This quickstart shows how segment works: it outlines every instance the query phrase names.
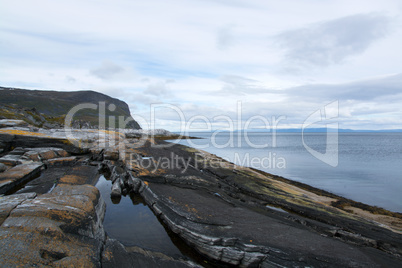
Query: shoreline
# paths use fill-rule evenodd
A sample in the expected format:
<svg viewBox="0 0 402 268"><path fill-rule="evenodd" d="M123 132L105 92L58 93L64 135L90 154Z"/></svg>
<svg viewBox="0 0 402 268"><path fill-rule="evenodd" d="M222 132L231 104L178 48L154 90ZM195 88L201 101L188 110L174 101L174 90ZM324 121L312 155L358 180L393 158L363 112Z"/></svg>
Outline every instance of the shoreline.
<svg viewBox="0 0 402 268"><path fill-rule="evenodd" d="M314 267L343 265L347 267L357 264L371 268L381 263L394 268L401 260L402 250L401 221L400 214L382 215L369 212L387 214L387 210L380 210L350 202L346 205L346 201L351 201L304 184L224 161L221 166L215 166L213 162L222 159L212 154L179 144L163 147L167 142L160 140L147 140L139 146L139 139L127 138L118 141L124 143L124 148L115 145L100 149L98 140L79 144L86 147L77 147L59 138L40 137L35 133L20 138L15 131L0 130L0 139L16 146L20 145L37 147L45 144L64 149L74 155L58 159L50 158L43 163L49 168L42 172L50 172L57 164L75 167L71 170L91 170L92 174L98 170L109 173L112 181L112 196L116 197L134 192L141 195L149 207L172 231L203 256L218 263L248 267L263 265L280 265L284 266L309 265ZM125 259L132 263L138 260L116 241L100 238L103 231L96 231L100 234L92 237L103 245L98 249L103 257L94 261L105 266L120 263ZM54 192L69 183L71 189L87 189L90 178L80 172L79 176L62 177L47 194L38 193L25 202L35 204L36 200L51 197L52 202L60 203ZM102 230L102 211L97 210L96 223L82 223L78 229L72 228L70 223L65 223L64 232L70 229L74 236L87 236L87 226L96 226ZM158 160L171 154L180 157L190 165L188 169L181 164L167 170L155 164ZM6 214L5 221L10 222L10 215L14 215L12 219L17 222L27 216L23 211L17 218L15 214L23 208L20 202ZM42 214L53 221L66 221L73 208L63 206L66 214ZM56 260L46 259L47 262L69 261L69 251ZM11 230L25 235L39 231L16 228ZM12 229L1 224L0 235L7 233ZM13 252L3 252L0 261L7 263L7 256ZM99 192L91 198L94 204L100 203ZM32 217L43 215L33 206ZM53 234L43 234L38 241L44 241ZM76 216L79 223L87 216ZM7 243L22 243L8 238ZM41 264L41 252L38 259L32 259ZM179 262L187 267L196 265ZM22 149L22 155L28 153L27 149ZM280 208L286 212L279 211L271 207Z"/></svg>
<svg viewBox="0 0 402 268"><path fill-rule="evenodd" d="M339 137L338 156L334 155L338 160L338 167L330 167L309 153L302 143L302 137L299 133L295 136L277 136L276 147L272 143L271 136L261 133L247 137L243 136L232 139L229 134L219 135L214 138L200 133L200 137L205 137L206 141L182 141L178 143L196 148L200 148L236 164L254 168L265 172L315 187L345 198L397 213L402 213L402 200L398 191L400 187L398 158L400 154L396 142L402 137L398 134L391 139L386 135L380 134L376 140L366 134L361 137ZM315 139L305 140L322 153L325 148L325 134ZM270 144L265 148L254 148L251 144L264 144ZM248 138L251 143L246 143ZM216 145L224 145L217 148Z"/></svg>
<svg viewBox="0 0 402 268"><path fill-rule="evenodd" d="M267 177L271 177L276 180L292 185L322 197L335 199L338 201L331 201L330 205L334 207L342 210L349 213L353 213L363 217L368 217L367 213L363 213L358 210L362 210L370 213L374 215L383 216L388 216L397 218L402 219L402 213L388 210L382 207L370 205L348 198L342 196L338 194L335 194L329 191L318 188L305 183L290 179L255 168L244 166L242 166L226 160L221 157L203 150L198 149L187 145L179 144L180 146L184 146L195 150L203 153L212 155L222 161L226 162L230 165L237 167L240 169L249 169L262 175ZM402 228L396 229L390 227L388 228L392 230L402 234ZM329 202L326 200L322 200L322 202ZM375 217L371 216L370 218L372 219Z"/></svg>

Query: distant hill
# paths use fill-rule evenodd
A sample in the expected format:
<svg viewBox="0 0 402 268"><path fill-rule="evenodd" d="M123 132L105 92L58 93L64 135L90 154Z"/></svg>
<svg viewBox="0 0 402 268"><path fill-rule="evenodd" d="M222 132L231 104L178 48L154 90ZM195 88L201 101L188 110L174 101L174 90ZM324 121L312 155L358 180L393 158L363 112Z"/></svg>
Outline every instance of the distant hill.
<svg viewBox="0 0 402 268"><path fill-rule="evenodd" d="M64 122L64 118L71 108L82 103L90 103L99 105L99 102L106 102L106 125L109 126L109 119L113 116L117 119L112 122L117 126L119 116L123 116L125 120L131 118L127 128L140 129L139 125L131 116L128 105L124 102L101 93L93 91L78 91L68 92L54 91L32 90L0 87L0 117L8 118L16 111L23 111L14 117L20 120L22 115L29 115L33 113L35 118L42 114L46 118L54 118L59 122ZM99 110L91 109L84 109L77 112L74 117L74 122L79 124L88 125L95 127L99 125ZM109 104L113 104L115 109L109 110Z"/></svg>
<svg viewBox="0 0 402 268"><path fill-rule="evenodd" d="M318 128L305 128L303 132L301 128L288 128L286 129L276 129L275 132L278 133L324 133L328 132L332 133L336 132L343 133L401 133L402 129L393 129L371 130L358 130L348 129ZM248 129L236 130L233 132L239 132L262 133L273 133L272 129L252 128L254 129ZM218 130L213 130L211 131L193 131L195 133L198 132L203 132L207 133L209 132L211 133ZM225 130L220 130L218 131L221 132L229 132L231 131ZM172 132L178 134L181 132ZM188 133L192 133L192 131L188 131L190 132Z"/></svg>
<svg viewBox="0 0 402 268"><path fill-rule="evenodd" d="M341 129L325 128L305 128L303 132L301 128L289 128L287 129L276 129L275 131L278 133L303 133L301 132L308 133L324 133L329 132L334 133L332 132L347 133L397 133L402 132L402 129L393 129L371 130L363 130L345 129L339 128ZM272 132L272 130L268 129L249 129L248 132Z"/></svg>

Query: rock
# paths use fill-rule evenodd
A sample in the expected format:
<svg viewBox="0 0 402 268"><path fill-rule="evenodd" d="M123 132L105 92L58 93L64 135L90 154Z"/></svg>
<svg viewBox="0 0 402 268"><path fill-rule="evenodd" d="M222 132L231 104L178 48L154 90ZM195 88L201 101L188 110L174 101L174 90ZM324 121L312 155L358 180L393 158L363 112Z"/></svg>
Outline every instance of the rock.
<svg viewBox="0 0 402 268"><path fill-rule="evenodd" d="M9 154L0 158L0 163L7 164L5 165L15 166L23 163L20 160L21 156L19 155L15 155Z"/></svg>
<svg viewBox="0 0 402 268"><path fill-rule="evenodd" d="M59 157L69 157L70 155L68 152L62 149L58 148L57 147L55 151L56 153Z"/></svg>
<svg viewBox="0 0 402 268"><path fill-rule="evenodd" d="M19 155L19 156L23 155L26 151L26 150L20 147L16 148L7 154L12 155Z"/></svg>
<svg viewBox="0 0 402 268"><path fill-rule="evenodd" d="M72 166L48 166L48 168L42 171L39 177L27 183L24 187L17 191L17 193L21 193L34 192L38 194L50 193L57 185L62 183L67 184L80 185L87 184L94 185L96 182L99 175L96 167L86 166L82 166L77 163L76 165Z"/></svg>
<svg viewBox="0 0 402 268"><path fill-rule="evenodd" d="M141 182L143 182L138 178L134 177L132 174L132 172L128 172L129 175L127 183L129 190L135 193L138 193L141 186Z"/></svg>
<svg viewBox="0 0 402 268"><path fill-rule="evenodd" d="M0 174L0 194L4 194L16 187L34 178L40 174L40 171L43 165L42 163L33 163L29 164L23 164L12 168Z"/></svg>
<svg viewBox="0 0 402 268"><path fill-rule="evenodd" d="M53 236L56 232L52 231L57 228L57 223L45 219L37 225L37 229L31 228L36 232L28 232L21 228L12 226L9 228L0 227L0 246L2 249L7 248L7 250L0 251L0 267L20 267L22 266L41 267L100 267L100 252L102 247L102 243L93 239L69 235L62 237ZM50 230L49 232L40 231L44 228Z"/></svg>
<svg viewBox="0 0 402 268"><path fill-rule="evenodd" d="M32 199L36 197L36 193L25 193L23 194L16 194L8 196L4 196L0 197L0 225L2 224L4 220L8 217L10 213L16 206L29 199Z"/></svg>
<svg viewBox="0 0 402 268"><path fill-rule="evenodd" d="M106 207L102 198L100 197L99 192L94 186L86 185L78 185L60 184L50 193L41 195L18 206L10 213L10 217L44 217L55 221L60 222L60 228L65 232L85 236L103 241L104 237L104 233L102 223Z"/></svg>
<svg viewBox="0 0 402 268"><path fill-rule="evenodd" d="M0 173L6 171L7 170L7 166L5 164L1 163L0 164Z"/></svg>
<svg viewBox="0 0 402 268"><path fill-rule="evenodd" d="M10 127L21 126L26 126L28 125L25 121L21 120L5 119L0 119L0 128Z"/></svg>
<svg viewBox="0 0 402 268"><path fill-rule="evenodd" d="M109 148L105 149L105 150L103 154L104 159L107 160L118 160L119 158L119 150L116 148Z"/></svg>
<svg viewBox="0 0 402 268"><path fill-rule="evenodd" d="M96 161L103 161L103 155L104 149L95 147L90 149L91 153L91 160Z"/></svg>
<svg viewBox="0 0 402 268"><path fill-rule="evenodd" d="M125 133L126 138L136 138L138 139L142 137L142 134L140 133Z"/></svg>
<svg viewBox="0 0 402 268"><path fill-rule="evenodd" d="M144 190L142 195L148 204L172 230L200 252L217 261L243 267L258 267L265 259L270 260L272 264L289 266L293 267L302 264L297 260L304 256L305 262L311 265L321 266L325 263L336 263L348 267L353 265L351 260L369 267L374 265L368 254L363 252L358 248L333 240L328 239L311 232L307 228L293 224L283 219L279 221L244 208L234 206L199 190L184 189L166 185L150 183ZM305 246L314 240L314 250ZM235 239L236 243L226 243L231 240ZM292 260L286 263L285 259Z"/></svg>
<svg viewBox="0 0 402 268"><path fill-rule="evenodd" d="M49 160L53 160L57 158L65 158L66 162L67 161L69 156L69 153L64 150L60 148L57 148L48 147L44 148L28 148L24 149L24 153L25 152L21 158L23 159L35 161ZM64 160L59 160L60 163Z"/></svg>
<svg viewBox="0 0 402 268"><path fill-rule="evenodd" d="M123 184L120 178L116 179L112 186L111 194L111 198L120 198L122 194L122 184Z"/></svg>
<svg viewBox="0 0 402 268"><path fill-rule="evenodd" d="M0 228L0 248L8 250L0 250L0 267L12 267L24 265L34 266L71 267L101 267L101 253L105 236L102 224L105 210L105 204L98 191L95 187L87 185L77 186L64 184L56 187L51 193L35 197L27 194L13 196L14 200L8 200L9 207L13 207L4 221Z"/></svg>
<svg viewBox="0 0 402 268"><path fill-rule="evenodd" d="M25 153L22 157L24 159L35 161L41 161L41 159L38 152L34 151L29 151Z"/></svg>
<svg viewBox="0 0 402 268"><path fill-rule="evenodd" d="M79 185L84 184L85 181L83 179L85 178L75 175L66 175L61 178L60 177L59 183L64 183L68 184Z"/></svg>
<svg viewBox="0 0 402 268"><path fill-rule="evenodd" d="M161 149L155 146L145 145L136 149L135 154L152 156L156 159L183 159L188 164L187 168L179 165L172 165L162 171L151 166L152 170L137 165L125 187L134 188L134 177L142 181L138 191L144 199L146 203L167 226L172 231L203 255L220 262L241 267L294 267L298 266L329 267L343 266L348 267L375 267L383 265L391 267L398 267L402 245L401 235L385 229L380 230L373 224L312 200L303 196L307 191L287 182L244 168L234 170L233 165L204 152L202 160L191 154L191 149L174 144L167 149ZM270 210L265 204L274 204L289 211L294 211L305 216ZM221 165L213 165L211 161L221 161ZM334 227L339 228L330 235ZM344 227L348 232L341 231Z"/></svg>
<svg viewBox="0 0 402 268"><path fill-rule="evenodd" d="M29 151L28 153L34 154L32 153L38 153L43 161L44 160L60 157L68 157L69 155L69 153L64 150L60 148L52 147L45 147L41 148L26 148L25 150Z"/></svg>
<svg viewBox="0 0 402 268"><path fill-rule="evenodd" d="M150 252L137 247L131 247L129 251L119 242L117 240L108 238L106 241L105 248L102 254L102 268L127 267L148 267L163 268L167 267L172 268L200 268L202 267L194 263L188 261L176 260L163 254L159 253Z"/></svg>
<svg viewBox="0 0 402 268"><path fill-rule="evenodd" d="M42 160L46 160L51 159L58 157L58 155L52 150L48 150L50 151L47 151L39 153L39 155Z"/></svg>
<svg viewBox="0 0 402 268"><path fill-rule="evenodd" d="M18 130L10 129L0 129L0 142L4 142L11 145L15 147L31 148L46 147L56 147L61 148L70 153L76 154L80 154L88 152L88 148L81 148L74 144L69 140L65 138L52 137L52 136L34 132Z"/></svg>
<svg viewBox="0 0 402 268"><path fill-rule="evenodd" d="M77 160L77 157L73 156L69 157L62 157L58 158L50 159L46 161L45 160L46 165L51 166L73 166Z"/></svg>

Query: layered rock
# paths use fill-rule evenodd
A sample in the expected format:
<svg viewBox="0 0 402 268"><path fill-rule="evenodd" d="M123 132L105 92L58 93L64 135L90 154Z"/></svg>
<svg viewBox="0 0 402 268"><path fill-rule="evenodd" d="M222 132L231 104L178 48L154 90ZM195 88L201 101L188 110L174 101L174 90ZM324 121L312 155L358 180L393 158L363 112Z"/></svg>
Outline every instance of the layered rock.
<svg viewBox="0 0 402 268"><path fill-rule="evenodd" d="M158 267L200 267L193 263L173 259L158 253L149 252L141 250L127 250L117 241L107 237L102 224L106 208L105 203L94 185L99 177L98 170L98 160L109 159L116 159L120 157L118 146L113 146L98 150L99 144L110 145L95 138L92 132L85 134L84 138L92 137L93 141L89 143L72 143L71 146L84 145L85 151L82 146L74 148L68 152L60 147L67 148L53 141L48 145L57 147L32 147L39 144L46 144L48 139L59 138L59 134L53 135L47 131L45 137L25 130L13 129L13 131L23 131L24 138L35 138L26 143L27 147L18 147L9 152L0 159L4 163L4 172L0 173L0 191L11 195L0 196L0 248L5 250L0 250L0 266L5 267L34 266L69 267L116 267L115 265L130 267L134 265ZM107 165L114 171L115 180L121 180L119 173L125 170L115 165L112 161L106 160ZM95 154L70 156L70 153L90 151ZM5 142L13 142L13 138ZM67 140L60 139L64 144Z"/></svg>
<svg viewBox="0 0 402 268"><path fill-rule="evenodd" d="M213 260L223 263L244 267L294 266L333 267L343 266L348 267L375 267L383 265L396 268L401 260L402 238L398 232L401 226L400 214L394 214L393 223L384 228L386 221L379 223L371 221L359 215L333 207L333 202L344 198L299 185L293 185L289 182L268 174L263 174L247 168L237 167L210 154L178 145L172 145L168 147L154 146L151 142L139 147L133 146L130 157L125 156L127 167L131 172L131 176L122 175L123 183L117 183L122 187L130 187L125 191L138 191L152 209L165 223L169 228L202 254ZM161 169L162 163L167 159L177 163ZM147 163L141 162L146 159Z"/></svg>
<svg viewBox="0 0 402 268"><path fill-rule="evenodd" d="M13 204L17 205L8 212L9 216L4 220L0 227L0 247L7 250L0 251L0 265L4 267L17 266L22 264L29 265L49 265L59 267L69 266L92 267L100 267L101 260L99 253L102 249L105 236L102 224L106 205L99 195L99 191L95 187L87 185L81 186L61 184L50 193L37 196L26 194L2 197L2 202L7 203L10 209Z"/></svg>

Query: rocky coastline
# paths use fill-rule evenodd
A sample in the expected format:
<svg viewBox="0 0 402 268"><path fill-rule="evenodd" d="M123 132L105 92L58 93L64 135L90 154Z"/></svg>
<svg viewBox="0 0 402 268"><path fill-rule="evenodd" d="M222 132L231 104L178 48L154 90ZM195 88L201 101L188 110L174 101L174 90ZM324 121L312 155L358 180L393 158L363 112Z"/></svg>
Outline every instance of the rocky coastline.
<svg viewBox="0 0 402 268"><path fill-rule="evenodd" d="M248 168L237 166L206 152L167 142L169 134L146 135L128 131L70 130L70 138L64 129L34 129L24 126L8 125L0 129L0 205L0 265L6 267L33 266L63 267L67 266L94 267L196 267L200 265L190 261L174 259L165 255L141 249L126 248L118 241L108 237L102 224L106 206L95 185L99 175L103 174L113 182L111 198L117 198L130 193L140 194L147 204L166 226L200 254L211 266L232 267L399 267L402 260L402 215L352 201L315 188Z"/></svg>

